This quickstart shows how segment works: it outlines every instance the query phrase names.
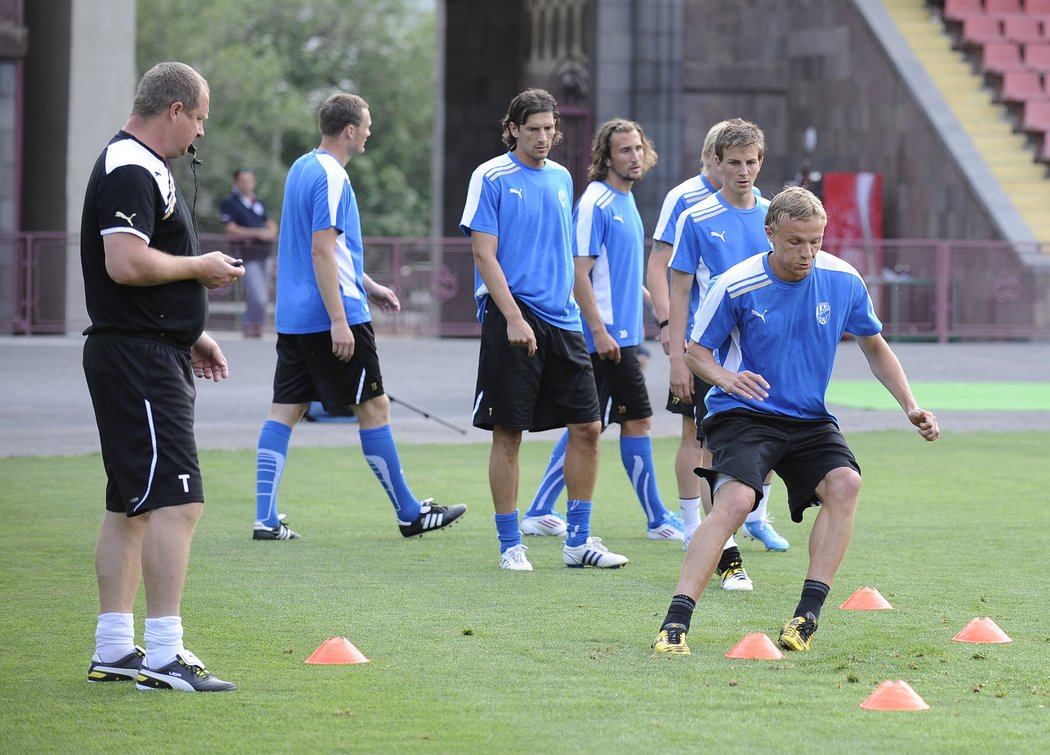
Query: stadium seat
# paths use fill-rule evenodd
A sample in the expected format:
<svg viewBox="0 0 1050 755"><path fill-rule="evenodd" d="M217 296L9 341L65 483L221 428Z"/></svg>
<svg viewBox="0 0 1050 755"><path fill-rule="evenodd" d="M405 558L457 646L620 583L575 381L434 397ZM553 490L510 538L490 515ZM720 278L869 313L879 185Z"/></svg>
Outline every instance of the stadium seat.
<svg viewBox="0 0 1050 755"><path fill-rule="evenodd" d="M1024 10L1028 15L1038 17L1045 21L1048 18L1050 18L1050 0L1025 0L1024 5Z"/></svg>
<svg viewBox="0 0 1050 755"><path fill-rule="evenodd" d="M1030 135L1047 134L1050 130L1050 99L1044 100L1030 100L1025 102L1023 106L1023 114L1021 120L1021 130Z"/></svg>
<svg viewBox="0 0 1050 755"><path fill-rule="evenodd" d="M969 17L964 20L960 40L961 46L971 49L976 49L988 43L1003 41L1002 28L1002 22L997 18L982 15Z"/></svg>
<svg viewBox="0 0 1050 755"><path fill-rule="evenodd" d="M1041 74L1034 71L1024 70L1026 71L1010 71L1005 73L998 94L997 101L1009 104L1017 104L1032 100L1039 100L1048 99L1043 86Z"/></svg>
<svg viewBox="0 0 1050 755"><path fill-rule="evenodd" d="M942 12L942 17L945 21L960 24L968 17L984 15L984 9L982 0L945 0Z"/></svg>
<svg viewBox="0 0 1050 755"><path fill-rule="evenodd" d="M1027 68L1044 74L1050 73L1050 42L1042 43L1029 43L1024 46L1024 62Z"/></svg>
<svg viewBox="0 0 1050 755"><path fill-rule="evenodd" d="M998 78L1008 71L1021 70L1028 68L1026 62L1022 57L1020 45L1010 42L991 42L982 47L979 54L980 58L979 70L985 74Z"/></svg>
<svg viewBox="0 0 1050 755"><path fill-rule="evenodd" d="M984 14L999 18L1004 18L1010 16L1020 15L1025 12L1021 4L1021 0L984 0Z"/></svg>
<svg viewBox="0 0 1050 755"><path fill-rule="evenodd" d="M1025 15L1009 16L1002 19L1002 36L1005 40L1018 43L1032 43L1046 41L1043 32L1042 24L1036 17Z"/></svg>

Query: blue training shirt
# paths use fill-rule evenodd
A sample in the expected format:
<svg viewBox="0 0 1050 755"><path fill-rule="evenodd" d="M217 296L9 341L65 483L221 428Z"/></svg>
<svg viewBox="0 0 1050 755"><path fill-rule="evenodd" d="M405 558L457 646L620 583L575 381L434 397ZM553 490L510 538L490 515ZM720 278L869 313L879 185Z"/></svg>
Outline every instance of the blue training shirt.
<svg viewBox="0 0 1050 755"><path fill-rule="evenodd" d="M588 256L596 259L589 275L597 305L607 331L621 347L638 345L643 339L643 305L644 229L633 194L616 191L605 183L596 181L589 184L573 210L574 234L574 254L579 257ZM592 332L585 322L583 331L589 352L596 352Z"/></svg>
<svg viewBox="0 0 1050 755"><path fill-rule="evenodd" d="M757 253L771 249L765 230L765 217L770 201L757 196L755 206L746 210L735 208L725 203L720 194L715 193L680 215L676 229L674 248L669 263L669 268L694 275L694 283L692 287L686 334L691 332L696 314L707 292L711 280L738 263Z"/></svg>
<svg viewBox="0 0 1050 755"><path fill-rule="evenodd" d="M716 192L714 188L702 174L698 174L677 185L666 194L652 239L663 242L670 246L674 245L677 221L682 212Z"/></svg>
<svg viewBox="0 0 1050 755"><path fill-rule="evenodd" d="M482 163L472 174L460 227L467 237L476 231L498 236L497 258L512 294L543 320L561 329L582 331L582 324L579 309L572 295L574 276L571 205L573 192L571 176L563 166L547 158L543 168L531 168L521 163L511 152ZM478 319L482 320L488 293L480 274L475 267L475 296L478 306Z"/></svg>
<svg viewBox="0 0 1050 755"><path fill-rule="evenodd" d="M315 333L330 330L331 321L321 297L313 267L312 254L313 232L331 228L338 230L335 248L340 291L349 326L371 321L371 316L364 286L363 245L359 213L355 195L346 170L332 154L316 149L297 159L289 171L286 181L279 237L275 319L276 330L280 333L295 334Z"/></svg>
<svg viewBox="0 0 1050 755"><path fill-rule="evenodd" d="M769 253L760 253L729 269L714 282L699 312L691 338L710 350L717 349L730 337L732 346L721 362L732 373L747 370L761 375L770 385L765 401L754 401L730 395L716 386L707 393L706 404L709 415L737 408L794 418L838 420L825 406L825 397L839 343L845 331L860 337L878 334L882 329L864 283L857 270L843 260L822 251L817 254L812 271L802 281L791 283L776 277L769 265Z"/></svg>

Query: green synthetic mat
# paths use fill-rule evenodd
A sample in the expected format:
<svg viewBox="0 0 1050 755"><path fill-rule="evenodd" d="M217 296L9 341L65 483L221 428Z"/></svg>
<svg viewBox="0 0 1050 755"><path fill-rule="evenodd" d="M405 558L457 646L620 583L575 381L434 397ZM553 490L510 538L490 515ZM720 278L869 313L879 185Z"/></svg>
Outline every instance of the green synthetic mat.
<svg viewBox="0 0 1050 755"><path fill-rule="evenodd" d="M1015 412L1050 411L1050 382L927 382L917 381L911 383L913 392L921 406L937 411L1004 411ZM854 408L877 410L892 410L900 408L895 400L876 379L862 381L832 380L827 393L827 403Z"/></svg>

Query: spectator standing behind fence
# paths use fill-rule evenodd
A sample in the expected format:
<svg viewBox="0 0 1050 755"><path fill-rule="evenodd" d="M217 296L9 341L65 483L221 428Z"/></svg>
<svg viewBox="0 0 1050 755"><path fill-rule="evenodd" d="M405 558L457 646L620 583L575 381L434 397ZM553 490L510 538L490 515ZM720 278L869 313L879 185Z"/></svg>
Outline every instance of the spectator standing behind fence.
<svg viewBox="0 0 1050 755"><path fill-rule="evenodd" d="M257 338L261 336L266 316L266 309L269 299L271 271L274 243L277 237L277 225L255 193L256 179L254 171L247 168L237 168L233 173L233 184L231 194L221 204L221 217L226 233L235 240L231 244L231 254L243 260L245 269L243 284L245 299L245 309L242 321L243 336L247 338Z"/></svg>
<svg viewBox="0 0 1050 755"><path fill-rule="evenodd" d="M96 649L87 673L90 682L136 681L140 690L227 691L236 687L211 675L200 660L184 647L181 604L194 528L203 510L204 493L194 434L194 376L218 381L228 376L227 362L217 343L205 332L207 289L229 284L244 274L233 258L217 250L201 255L189 206L176 186L170 163L190 151L196 138L203 137L210 104L208 83L187 64L159 63L144 74L135 95L132 114L95 163L90 176L82 215L81 252L87 308L91 322L84 347L83 366L96 417L106 477L105 513L96 546L95 561L100 608L95 634ZM140 580L146 586L145 652L134 643L134 608Z"/></svg>

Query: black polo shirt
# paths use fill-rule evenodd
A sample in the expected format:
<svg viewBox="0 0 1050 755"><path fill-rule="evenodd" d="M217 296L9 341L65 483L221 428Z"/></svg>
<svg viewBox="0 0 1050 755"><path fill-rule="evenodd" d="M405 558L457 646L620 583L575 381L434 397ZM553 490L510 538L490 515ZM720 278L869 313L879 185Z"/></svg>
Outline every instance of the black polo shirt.
<svg viewBox="0 0 1050 755"><path fill-rule="evenodd" d="M81 256L87 308L92 325L84 332L123 332L160 337L183 346L191 346L203 332L207 316L207 290L193 279L152 286L129 286L116 283L106 272L103 236L112 233L132 233L146 241L150 247L176 256L197 256L200 251L190 212L166 161L128 133L120 130L96 161L87 186L81 225Z"/></svg>

